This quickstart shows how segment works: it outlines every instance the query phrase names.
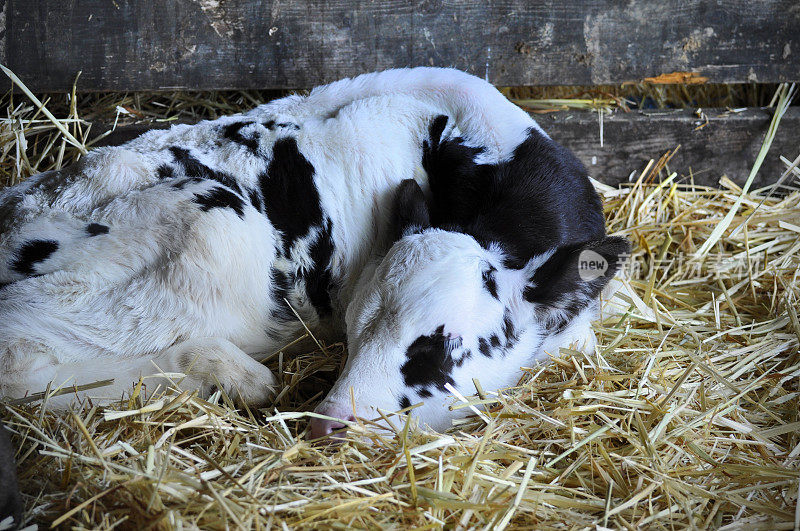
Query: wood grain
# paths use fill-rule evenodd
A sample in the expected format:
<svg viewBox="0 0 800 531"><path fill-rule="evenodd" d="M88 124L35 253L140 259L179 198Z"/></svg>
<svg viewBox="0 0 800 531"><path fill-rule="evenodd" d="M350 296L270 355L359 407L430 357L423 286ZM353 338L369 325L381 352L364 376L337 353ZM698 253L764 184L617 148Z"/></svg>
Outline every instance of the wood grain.
<svg viewBox="0 0 800 531"><path fill-rule="evenodd" d="M661 0L545 0L537 3L523 0L353 0L332 2L321 0L0 0L0 59L36 91L60 91L69 89L78 71L82 71L79 90L141 90L251 88L305 88L373 70L420 65L455 66L501 85L555 85L617 83L688 70L717 83L800 80L800 4L795 0Z"/></svg>
<svg viewBox="0 0 800 531"><path fill-rule="evenodd" d="M773 114L772 109L750 108L738 113L732 113L724 109L704 109L704 117L698 117L693 110L681 110L655 114L631 113L618 113L604 118L602 148L599 139L599 123L596 115L588 113L555 113L548 118L536 117L544 129L552 132L552 137L573 151L586 165L591 175L603 182L614 184L628 179L631 172L643 169L650 159L656 159L669 149L680 146L668 167L682 175L693 175L695 183L715 187L721 176L726 175L740 185L745 182L761 147ZM800 153L800 107L790 107L782 119L771 148L753 185L758 188L776 182L787 166L779 160L782 154L791 161Z"/></svg>

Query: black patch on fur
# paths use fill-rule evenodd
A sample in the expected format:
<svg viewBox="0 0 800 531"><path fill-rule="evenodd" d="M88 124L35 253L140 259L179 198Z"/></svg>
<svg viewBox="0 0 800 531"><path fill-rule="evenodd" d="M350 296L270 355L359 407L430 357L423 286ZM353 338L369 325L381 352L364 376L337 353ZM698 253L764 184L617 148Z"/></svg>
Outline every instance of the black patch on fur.
<svg viewBox="0 0 800 531"><path fill-rule="evenodd" d="M276 128L276 127L281 128L291 128L295 130L299 130L301 128L298 124L287 122L276 123L276 120L270 120L263 123L266 128L272 130Z"/></svg>
<svg viewBox="0 0 800 531"><path fill-rule="evenodd" d="M482 274L483 282L484 286L494 298L499 300L496 281L495 276L496 268L490 265L489 269L485 270Z"/></svg>
<svg viewBox="0 0 800 531"><path fill-rule="evenodd" d="M492 350L486 338L480 336L479 341L479 351L483 356L488 357L492 357Z"/></svg>
<svg viewBox="0 0 800 531"><path fill-rule="evenodd" d="M110 231L108 226L96 223L91 223L85 228L90 237L106 234Z"/></svg>
<svg viewBox="0 0 800 531"><path fill-rule="evenodd" d="M181 164L187 177L213 180L231 189L240 194L242 191L237 181L232 177L226 173L214 170L202 163L196 158L186 149L176 146L171 146L169 149L173 155L177 163Z"/></svg>
<svg viewBox="0 0 800 531"><path fill-rule="evenodd" d="M217 186L202 194L199 193L194 195L194 202L200 205L202 211L207 212L214 208L229 208L235 211L239 218L244 218L244 202L240 196L222 187Z"/></svg>
<svg viewBox="0 0 800 531"><path fill-rule="evenodd" d="M506 308L502 324L502 332L504 340L496 333L491 333L488 338L482 337L478 337L479 351L484 356L490 358L497 354L505 357L510 349L518 342L519 338L512 321L510 311Z"/></svg>
<svg viewBox="0 0 800 531"><path fill-rule="evenodd" d="M543 264L535 272L523 292L524 300L538 305L538 310L548 322L548 331L555 332L563 330L570 320L597 298L604 287L623 263L630 250L630 243L623 237L607 237L600 240L559 249ZM607 268L604 273L588 279L581 278L580 271L581 252L590 251L599 254L606 262ZM562 310L553 314L548 310Z"/></svg>
<svg viewBox="0 0 800 531"><path fill-rule="evenodd" d="M460 358L458 358L455 362L456 367L461 367L467 360L471 359L472 355L472 354L471 350L467 349L465 349L462 353Z"/></svg>
<svg viewBox="0 0 800 531"><path fill-rule="evenodd" d="M475 211L487 198L486 189L494 167L476 164L473 159L484 150L479 147L466 146L460 137L443 140L442 135L448 121L448 116L440 115L434 118L429 126L429 140L423 141L422 165L428 175L433 198L432 213L432 223L437 227L448 224L460 227L469 223L479 213Z"/></svg>
<svg viewBox="0 0 800 531"><path fill-rule="evenodd" d="M407 361L401 368L405 384L410 387L427 387L433 385L442 391L446 391L445 384L454 384L451 374L454 366L454 362L446 347L448 339L443 333L444 325L440 325L433 334L418 337L406 350Z"/></svg>
<svg viewBox="0 0 800 531"><path fill-rule="evenodd" d="M447 336L447 347L452 353L452 351L461 347L463 343L463 339L459 336L453 337L451 336Z"/></svg>
<svg viewBox="0 0 800 531"><path fill-rule="evenodd" d="M518 339L518 337L509 312L507 310L504 316L503 323L502 327L503 333L506 339L506 348L511 348L515 344Z"/></svg>
<svg viewBox="0 0 800 531"><path fill-rule="evenodd" d="M272 279L272 297L276 302L276 308L272 313L272 317L276 320L282 322L288 322L297 320L297 318L286 302L289 298L292 284L288 275L277 269L273 268L271 277Z"/></svg>
<svg viewBox="0 0 800 531"><path fill-rule="evenodd" d="M491 334L489 340L490 345L494 348L500 348L502 344L499 338L496 334Z"/></svg>
<svg viewBox="0 0 800 531"><path fill-rule="evenodd" d="M403 395L399 402L400 409L410 408L411 404L410 399L409 400L408 396Z"/></svg>
<svg viewBox="0 0 800 531"><path fill-rule="evenodd" d="M16 258L11 265L11 269L25 276L31 276L35 274L34 265L47 259L59 249L59 242L52 240L31 240L22 245L22 246L16 254Z"/></svg>
<svg viewBox="0 0 800 531"><path fill-rule="evenodd" d="M163 180L168 179L174 177L174 171L172 167L165 164L161 164L157 169L157 174L159 178Z"/></svg>
<svg viewBox="0 0 800 531"><path fill-rule="evenodd" d="M1 290L11 284L12 283L0 283L0 290Z"/></svg>
<svg viewBox="0 0 800 531"><path fill-rule="evenodd" d="M429 210L424 194L418 183L412 179L405 179L400 184L395 194L394 209L394 232L392 241L396 241L409 234L419 232L430 227Z"/></svg>
<svg viewBox="0 0 800 531"><path fill-rule="evenodd" d="M192 177L188 178L183 178L175 180L171 185L174 188L178 190L182 190L191 183L195 183L202 182L203 179L196 177Z"/></svg>
<svg viewBox="0 0 800 531"><path fill-rule="evenodd" d="M433 394L427 389L423 388L418 391L418 395L422 398L429 398L433 396Z"/></svg>
<svg viewBox="0 0 800 531"><path fill-rule="evenodd" d="M430 148L438 147L441 143L441 137L449 120L449 117L445 115L436 115L431 122L429 126L429 137L430 141L429 144Z"/></svg>
<svg viewBox="0 0 800 531"><path fill-rule="evenodd" d="M258 133L254 132L254 137L246 137L241 133L241 129L246 126L250 125L254 122L235 122L222 127L222 133L224 137L234 142L247 147L249 151L255 155L257 155L259 146Z"/></svg>
<svg viewBox="0 0 800 531"><path fill-rule="evenodd" d="M596 298L604 286L617 270L630 250L630 243L623 237L606 237L604 239L558 249L548 260L537 269L531 279L531 284L524 289L523 296L529 302L534 302L542 305L556 307L563 302L568 294L581 294L589 298ZM589 280L583 280L580 275L579 263L582 251L592 251L603 257L609 265L604 274Z"/></svg>
<svg viewBox="0 0 800 531"><path fill-rule="evenodd" d="M287 137L278 140L274 143L272 158L266 171L259 178L264 204L264 210L270 221L283 235L283 252L286 256L296 240L308 234L312 227L322 225L323 217L319 194L313 180L314 166L300 153L295 139Z"/></svg>
<svg viewBox="0 0 800 531"><path fill-rule="evenodd" d="M472 236L482 245L499 244L507 254L507 266L520 269L533 257L554 248L573 245L602 238L605 232L601 201L587 177L588 172L573 154L533 128L528 131L528 136L514 151L510 159L498 164L477 164L474 159L481 149L464 145L460 139L441 140L442 120L438 117L433 120L429 129L431 141L423 145L422 165L428 174L432 193L431 218L435 227L449 227Z"/></svg>
<svg viewBox="0 0 800 531"><path fill-rule="evenodd" d="M263 203L261 199L260 193L256 188L248 190L248 194L250 201L251 205L259 212L263 212Z"/></svg>
<svg viewBox="0 0 800 531"><path fill-rule="evenodd" d="M168 149L172 154L176 162L182 166L186 175L190 177L197 177L201 178L212 179L215 172L201 162L190 154L189 150L176 146L172 146Z"/></svg>
<svg viewBox="0 0 800 531"><path fill-rule="evenodd" d="M320 317L330 315L332 310L330 290L332 282L330 264L334 249L332 234L332 221L328 219L324 229L320 231L316 239L309 249L312 265L310 269L300 273L305 282L305 288L309 299Z"/></svg>
<svg viewBox="0 0 800 531"><path fill-rule="evenodd" d="M492 358L495 354L499 354L504 357L507 353L508 349L511 349L516 343L518 339L516 336L507 336L504 344L496 333L492 333L488 339L484 337L479 337L479 350L484 357Z"/></svg>
<svg viewBox="0 0 800 531"><path fill-rule="evenodd" d="M571 322L571 319L560 316L559 315L559 319L554 322L549 324L546 328L547 333L553 335L559 334L564 331ZM578 306L576 306L566 312L570 315L577 315L582 308Z"/></svg>

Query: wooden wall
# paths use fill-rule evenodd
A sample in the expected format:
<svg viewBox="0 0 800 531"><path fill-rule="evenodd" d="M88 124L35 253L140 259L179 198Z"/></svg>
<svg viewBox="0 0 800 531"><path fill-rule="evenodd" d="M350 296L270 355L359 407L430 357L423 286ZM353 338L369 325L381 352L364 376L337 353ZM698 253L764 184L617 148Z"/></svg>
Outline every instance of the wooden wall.
<svg viewBox="0 0 800 531"><path fill-rule="evenodd" d="M304 88L373 70L420 65L455 66L501 85L558 85L617 83L688 70L712 82L770 82L800 79L800 3L796 0L540 0L344 0L0 0L0 59L36 91L69 90L77 71L81 71L80 90L145 90L249 88Z"/></svg>
<svg viewBox="0 0 800 531"><path fill-rule="evenodd" d="M613 84L661 76L661 80L682 80L680 72L689 72L696 80L720 83L800 81L800 1L796 0L445 0L137 0L0 0L0 58L34 91L68 91L80 70L79 90L89 91L257 88L304 88L369 71L417 65L455 66L501 85ZM690 110L660 114L618 113L605 118L604 145L600 146L596 113L560 113L536 116L553 137L577 153L596 178L613 184L664 151L682 145L672 164L677 169L694 172L697 182L714 185L723 173L740 182L745 179L768 125L772 111L754 109L732 114L723 109L706 109L709 124L703 128ZM784 168L778 155L794 158L800 150L800 113L796 107L787 114L759 178L761 184L774 181ZM118 140L150 126L136 126L116 134ZM96 124L95 132L107 128L107 124Z"/></svg>

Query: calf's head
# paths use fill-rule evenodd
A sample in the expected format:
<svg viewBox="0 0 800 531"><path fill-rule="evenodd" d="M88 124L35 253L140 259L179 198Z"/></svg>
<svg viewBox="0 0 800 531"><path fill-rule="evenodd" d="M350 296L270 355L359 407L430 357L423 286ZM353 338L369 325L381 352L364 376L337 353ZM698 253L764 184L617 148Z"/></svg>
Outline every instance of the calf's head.
<svg viewBox="0 0 800 531"><path fill-rule="evenodd" d="M424 195L414 181L405 181L398 192L395 217L397 240L385 256L366 267L346 314L349 357L343 371L325 400L318 407L316 412L350 422L356 416L372 419L379 417L378 409L388 413L417 404L410 414L437 431L448 427L452 419L469 413L468 408L449 410L451 387L467 395L475 392L473 377L487 390L513 385L520 376L520 368L545 355L540 349L545 341L569 328L574 316L593 306L602 288L614 274L629 246L625 239L612 237L568 248L555 249L543 255L532 257L523 268L508 267L501 242L482 247L471 235L430 227ZM311 424L313 439L345 427L343 423L314 419Z"/></svg>

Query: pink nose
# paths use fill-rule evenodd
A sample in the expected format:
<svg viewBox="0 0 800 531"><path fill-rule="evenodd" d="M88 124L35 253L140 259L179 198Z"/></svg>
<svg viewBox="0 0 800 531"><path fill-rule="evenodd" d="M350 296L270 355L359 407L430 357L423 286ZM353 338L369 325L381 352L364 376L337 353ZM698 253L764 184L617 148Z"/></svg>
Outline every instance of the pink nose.
<svg viewBox="0 0 800 531"><path fill-rule="evenodd" d="M310 434L311 439L316 439L328 436L333 435L332 439L344 440L346 426L344 423L332 420L316 418L312 418L310 422L311 429ZM351 422L355 420L352 415L347 415L342 417L346 421Z"/></svg>

